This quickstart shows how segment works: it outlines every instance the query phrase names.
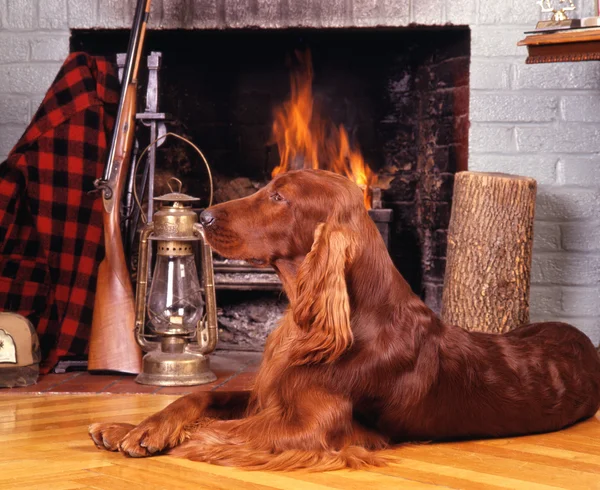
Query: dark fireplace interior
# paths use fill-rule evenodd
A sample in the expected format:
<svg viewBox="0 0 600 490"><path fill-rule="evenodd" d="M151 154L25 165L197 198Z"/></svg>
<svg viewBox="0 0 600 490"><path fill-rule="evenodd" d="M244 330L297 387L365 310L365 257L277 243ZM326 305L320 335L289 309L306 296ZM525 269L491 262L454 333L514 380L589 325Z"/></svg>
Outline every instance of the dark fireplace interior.
<svg viewBox="0 0 600 490"><path fill-rule="evenodd" d="M160 71L159 111L169 114L168 129L192 139L207 156L215 178L216 202L250 194L270 180L273 168L279 163L279 152L271 137L274 109L289 97L291 68L296 50L311 52L314 71L313 95L320 112L346 128L353 144L358 146L371 169L379 175L383 207L394 210L390 233L390 252L396 265L412 287L435 310L439 310L445 263L446 240L454 173L467 168L470 35L468 28L447 28L363 29L181 31L149 31L146 50L162 52L162 67ZM272 329L286 304L280 291L227 291L219 291L217 300L221 309L221 341L229 347L260 349L266 334ZM198 158L181 144L170 141L158 150L156 195L168 191L164 183L172 174L184 181L184 192L203 198L202 205L207 205L207 173ZM92 30L72 32L71 49L105 56L126 51L128 32ZM143 110L145 65L142 61L139 110ZM140 129L139 138L142 148L148 144L148 132Z"/></svg>

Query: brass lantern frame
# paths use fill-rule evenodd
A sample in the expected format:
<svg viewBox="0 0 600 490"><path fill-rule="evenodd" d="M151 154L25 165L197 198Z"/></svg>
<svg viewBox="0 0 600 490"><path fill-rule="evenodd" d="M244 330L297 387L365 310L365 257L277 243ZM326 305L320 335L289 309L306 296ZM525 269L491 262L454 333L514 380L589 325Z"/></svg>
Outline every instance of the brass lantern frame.
<svg viewBox="0 0 600 490"><path fill-rule="evenodd" d="M147 224L141 231L139 247L139 263L135 307L135 335L138 343L146 353L142 361L142 371L136 378L137 383L164 386L185 386L203 384L216 380L216 376L210 369L207 355L215 349L218 339L217 312L212 254L212 250L206 238L205 231L198 222L197 215L191 208L181 203L198 199L179 193L172 193L155 199L161 201L171 201L175 203L171 206L163 206L154 214L152 222ZM146 299L150 266L149 259L150 240L162 242L199 242L205 309L203 317L197 324L195 335L179 332L173 327L169 333L146 334ZM151 337L160 337L160 341L150 340Z"/></svg>

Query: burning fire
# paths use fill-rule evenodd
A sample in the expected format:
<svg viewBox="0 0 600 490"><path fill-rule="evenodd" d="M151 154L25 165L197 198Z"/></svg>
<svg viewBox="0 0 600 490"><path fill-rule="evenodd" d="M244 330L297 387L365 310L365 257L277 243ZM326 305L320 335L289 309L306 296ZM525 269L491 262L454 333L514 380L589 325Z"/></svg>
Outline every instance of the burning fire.
<svg viewBox="0 0 600 490"><path fill-rule="evenodd" d="M299 68L291 74L291 98L275 110L275 118L272 130L273 139L278 147L280 158L280 165L273 170L272 177L291 169L309 168L329 170L346 176L364 189L364 198L367 209L371 209L371 198L369 189L378 179L365 162L359 150L351 145L345 128L341 125L337 127L330 121L321 116L315 108L312 90L313 73L310 52L302 54L298 53Z"/></svg>

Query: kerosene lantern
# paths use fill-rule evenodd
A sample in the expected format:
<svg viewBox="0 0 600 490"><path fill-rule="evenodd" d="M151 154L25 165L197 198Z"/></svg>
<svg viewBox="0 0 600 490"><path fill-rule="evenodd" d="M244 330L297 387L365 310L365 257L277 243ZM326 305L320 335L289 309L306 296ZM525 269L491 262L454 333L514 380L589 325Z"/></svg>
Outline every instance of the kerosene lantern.
<svg viewBox="0 0 600 490"><path fill-rule="evenodd" d="M206 355L213 351L217 342L217 323L212 252L196 214L192 209L191 203L200 199L177 192L172 192L154 199L162 204L151 220L141 231L139 250L139 265L136 294L136 339L143 350L147 353L142 360L142 372L136 377L136 383L166 386L184 386L208 383L215 380L216 376L209 368L209 361ZM149 293L146 299L149 268L149 252L150 242L157 242L154 253L156 257ZM194 242L199 242L202 270L202 288L199 281L194 250ZM146 327L146 312L151 327Z"/></svg>

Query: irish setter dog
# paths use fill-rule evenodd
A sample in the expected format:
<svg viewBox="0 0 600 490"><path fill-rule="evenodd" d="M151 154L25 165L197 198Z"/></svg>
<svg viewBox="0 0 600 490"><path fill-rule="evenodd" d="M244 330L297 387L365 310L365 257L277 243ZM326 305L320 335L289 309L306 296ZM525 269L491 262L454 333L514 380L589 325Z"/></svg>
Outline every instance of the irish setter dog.
<svg viewBox="0 0 600 490"><path fill-rule="evenodd" d="M555 322L531 324L501 335L470 332L445 324L416 296L394 266L378 230L365 209L360 189L346 178L324 171L302 170L281 174L253 196L210 207L200 216L211 245L221 255L276 268L291 304L280 326L269 337L253 391L240 393L198 392L183 397L139 424L98 423L89 428L96 446L135 457L164 453L212 463L258 469L285 470L303 468L323 470L381 464L387 457L376 451L401 442L508 436L557 430L595 414L600 404L600 358L588 337L570 325Z"/></svg>

